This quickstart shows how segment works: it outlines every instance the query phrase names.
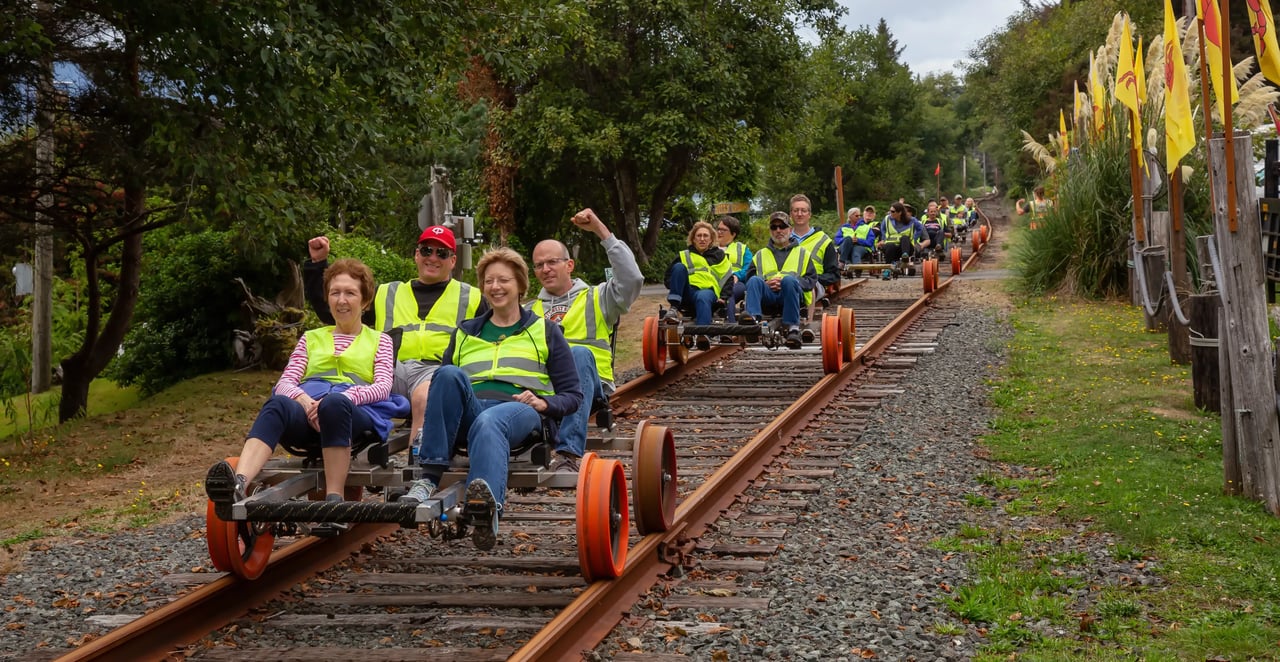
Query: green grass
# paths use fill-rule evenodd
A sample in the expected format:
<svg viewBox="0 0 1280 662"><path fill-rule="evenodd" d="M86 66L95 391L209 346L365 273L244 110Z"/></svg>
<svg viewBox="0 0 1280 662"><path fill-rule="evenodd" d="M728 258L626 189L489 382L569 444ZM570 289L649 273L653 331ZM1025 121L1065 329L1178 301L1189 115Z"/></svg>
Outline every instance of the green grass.
<svg viewBox="0 0 1280 662"><path fill-rule="evenodd" d="M31 397L28 403L28 396L20 396L0 401L0 440L27 433L33 429L30 420L35 419L34 429L39 430L57 425L60 387L55 387L49 391ZM137 386L124 387L106 379L96 379L91 384L88 411L89 416L112 413L133 407L141 400Z"/></svg>
<svg viewBox="0 0 1280 662"><path fill-rule="evenodd" d="M986 441L997 461L1030 467L1032 478L979 475L974 482L1000 492L999 502L1008 514L1050 516L1110 533L1117 542L1109 551L1112 559L1132 564L1149 563L1161 582L1158 590L1136 586L1106 586L1092 594L1094 601L1076 602L1068 576L1094 563L1086 554L1054 544L1054 535L1018 529L987 532L988 549L975 548L971 527L934 546L970 555L974 582L957 587L947 603L958 617L985 624L989 640L978 659L1060 660L1065 659L1280 659L1280 522L1256 502L1223 495L1220 422L1217 416L1194 409L1188 367L1169 365L1166 335L1144 332L1140 309L1117 303L1062 302L1049 298L1020 305L1010 318L1016 332L1009 345L1009 360L990 397L1000 412ZM1027 627L1037 621L1050 627Z"/></svg>

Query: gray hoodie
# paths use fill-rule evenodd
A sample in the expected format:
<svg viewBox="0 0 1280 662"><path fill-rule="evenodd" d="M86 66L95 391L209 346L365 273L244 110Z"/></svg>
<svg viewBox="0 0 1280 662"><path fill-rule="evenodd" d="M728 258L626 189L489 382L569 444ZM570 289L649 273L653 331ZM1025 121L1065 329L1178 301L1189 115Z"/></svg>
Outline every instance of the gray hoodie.
<svg viewBox="0 0 1280 662"><path fill-rule="evenodd" d="M596 295L606 320L610 326L615 325L640 295L643 284L643 277L632 250L614 234L601 242L606 251L613 274L611 278L596 286ZM590 285L580 278L575 278L569 290L561 296L553 296L543 287L535 298L542 302L544 318L549 321L560 323L576 297ZM611 392L614 384L608 383L605 388Z"/></svg>

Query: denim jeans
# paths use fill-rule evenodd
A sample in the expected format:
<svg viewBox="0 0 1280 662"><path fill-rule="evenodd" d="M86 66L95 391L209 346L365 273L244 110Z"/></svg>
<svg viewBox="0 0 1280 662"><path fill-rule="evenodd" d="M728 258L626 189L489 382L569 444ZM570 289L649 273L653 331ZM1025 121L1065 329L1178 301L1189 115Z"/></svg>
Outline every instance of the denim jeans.
<svg viewBox="0 0 1280 662"><path fill-rule="evenodd" d="M852 253L852 259L847 263L852 264L862 264L865 258L871 255L872 249L867 246L858 244L853 246Z"/></svg>
<svg viewBox="0 0 1280 662"><path fill-rule="evenodd" d="M854 247L857 241L849 237L845 237L841 241L838 248L839 259L842 264L849 264L853 263Z"/></svg>
<svg viewBox="0 0 1280 662"><path fill-rule="evenodd" d="M746 289L745 281L735 280L726 298L726 322L732 324L736 322L736 302L744 300Z"/></svg>
<svg viewBox="0 0 1280 662"><path fill-rule="evenodd" d="M774 292L761 276L753 276L747 283L745 306L746 312L759 320L762 316L763 306L782 307L782 323L788 327L797 326L800 320L801 288L799 281L796 277L787 275L782 278L780 291Z"/></svg>
<svg viewBox="0 0 1280 662"><path fill-rule="evenodd" d="M689 283L689 275L686 266L682 263L677 263L672 267L669 287L668 300L675 308L682 309L684 302L692 300L696 324L703 325L711 324L712 319L712 308L716 298L716 292L710 288L694 288Z"/></svg>
<svg viewBox="0 0 1280 662"><path fill-rule="evenodd" d="M281 440L288 439L295 446L350 446L352 437L374 429L372 417L345 396L334 393L320 398L317 417L320 431L316 431L309 425L304 408L294 400L281 395L274 395L263 405L246 438L258 438L274 450Z"/></svg>
<svg viewBox="0 0 1280 662"><path fill-rule="evenodd" d="M577 410L561 418L555 450L579 457L584 456L592 405L594 401L606 399L594 356L588 348L581 346L571 346L571 352L573 356L578 375L580 387L584 395L582 402Z"/></svg>
<svg viewBox="0 0 1280 662"><path fill-rule="evenodd" d="M444 365L436 372L431 382L423 424L419 462L424 466L447 467L460 444L466 447L470 460L467 483L479 477L488 483L499 505L504 504L510 451L541 428L541 417L531 406L516 402L477 398L466 373L456 366Z"/></svg>

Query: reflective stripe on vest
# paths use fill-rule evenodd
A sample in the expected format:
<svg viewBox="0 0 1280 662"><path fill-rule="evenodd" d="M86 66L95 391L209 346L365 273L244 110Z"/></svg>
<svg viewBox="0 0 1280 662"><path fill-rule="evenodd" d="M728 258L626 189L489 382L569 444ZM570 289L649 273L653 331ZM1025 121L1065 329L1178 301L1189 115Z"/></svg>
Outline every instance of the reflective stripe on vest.
<svg viewBox="0 0 1280 662"><path fill-rule="evenodd" d="M781 269L777 264L774 252L766 248L756 253L754 260L757 274L766 281L779 277L792 276L798 279L803 275L802 271L803 267L809 259L807 252L803 247L797 246L789 251ZM809 303L812 298L812 290L804 292L802 296L804 303Z"/></svg>
<svg viewBox="0 0 1280 662"><path fill-rule="evenodd" d="M704 256L694 253L686 249L679 254L681 263L686 267L689 277L689 285L696 289L705 289L718 288L727 279L731 266L727 258L714 265L710 265Z"/></svg>
<svg viewBox="0 0 1280 662"><path fill-rule="evenodd" d="M333 383L346 383L358 385L372 384L374 377L374 365L379 345L381 333L365 325L341 355L335 355L334 344L334 325L311 330L305 333L307 356L307 367L301 380L318 378Z"/></svg>
<svg viewBox="0 0 1280 662"><path fill-rule="evenodd" d="M602 381L612 382L614 378L612 349L611 342L612 326L607 322L602 309L598 304L596 286L591 286L579 292L568 309L559 322L567 342L572 346L584 346L594 355L598 375ZM540 317L545 317L544 302L539 299L529 303L529 309Z"/></svg>
<svg viewBox="0 0 1280 662"><path fill-rule="evenodd" d="M553 393L546 365L547 344L545 335L546 321L539 316L532 324L514 335L493 343L457 330L453 360L469 377L472 384L487 381L505 382L541 395L549 395Z"/></svg>
<svg viewBox="0 0 1280 662"><path fill-rule="evenodd" d="M824 232L819 230L812 233L805 238L801 243L801 247L808 250L815 266L815 272L819 275L824 274L824 268L823 261L827 247L833 243L831 238Z"/></svg>
<svg viewBox="0 0 1280 662"><path fill-rule="evenodd" d="M914 223L909 223L905 229L899 229L891 219L886 225L885 240L888 243L893 244L897 243L899 237L906 235L910 236L913 244L915 243Z"/></svg>
<svg viewBox="0 0 1280 662"><path fill-rule="evenodd" d="M403 331L397 358L401 360L422 360L439 362L453 332L462 321L475 315L480 303L481 297L473 295L471 287L452 278L424 319L419 317L418 304L411 284L398 281L379 286L375 298L375 326L385 333L397 328Z"/></svg>
<svg viewBox="0 0 1280 662"><path fill-rule="evenodd" d="M741 242L734 242L727 246L724 250L729 259L731 266L731 270L738 271L745 265L745 257L747 248L745 244Z"/></svg>

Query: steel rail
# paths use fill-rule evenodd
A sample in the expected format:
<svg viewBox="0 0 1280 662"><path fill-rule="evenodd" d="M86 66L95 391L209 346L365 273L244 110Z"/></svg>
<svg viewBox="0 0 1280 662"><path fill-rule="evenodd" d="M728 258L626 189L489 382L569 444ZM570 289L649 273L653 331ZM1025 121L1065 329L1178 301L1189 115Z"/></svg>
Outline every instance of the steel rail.
<svg viewBox="0 0 1280 662"><path fill-rule="evenodd" d="M785 449L787 440L800 431L832 401L843 388L866 370L869 359L885 350L907 327L918 319L935 296L949 283L950 279L933 292L923 295L888 325L865 343L837 373L826 375L752 439L723 466L709 477L677 507L671 530L646 536L631 548L623 574L616 579L592 584L508 660L578 660L607 636L641 595L658 582L661 575L669 571L689 539L701 535L763 471L766 466Z"/></svg>
<svg viewBox="0 0 1280 662"><path fill-rule="evenodd" d="M171 659L175 651L242 617L247 610L265 603L302 581L339 562L368 542L396 531L399 526L387 524L355 525L344 535L326 539L308 537L275 551L263 576L257 580L244 580L229 574L196 589L122 627L116 629L57 658L58 662L78 662L88 660L109 660L134 661ZM200 619L191 618L191 614L198 610Z"/></svg>

